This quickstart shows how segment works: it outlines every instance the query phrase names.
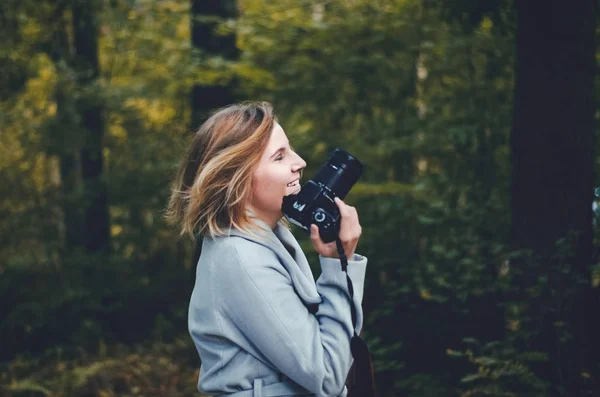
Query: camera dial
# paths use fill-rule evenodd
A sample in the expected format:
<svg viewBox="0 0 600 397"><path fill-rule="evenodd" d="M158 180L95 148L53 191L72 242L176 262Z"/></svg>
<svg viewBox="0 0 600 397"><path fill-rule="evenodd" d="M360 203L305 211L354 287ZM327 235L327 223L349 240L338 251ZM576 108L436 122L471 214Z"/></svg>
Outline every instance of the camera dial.
<svg viewBox="0 0 600 397"><path fill-rule="evenodd" d="M326 217L325 213L320 210L318 210L313 214L315 215L313 217L315 221L319 223L323 222L326 218Z"/></svg>

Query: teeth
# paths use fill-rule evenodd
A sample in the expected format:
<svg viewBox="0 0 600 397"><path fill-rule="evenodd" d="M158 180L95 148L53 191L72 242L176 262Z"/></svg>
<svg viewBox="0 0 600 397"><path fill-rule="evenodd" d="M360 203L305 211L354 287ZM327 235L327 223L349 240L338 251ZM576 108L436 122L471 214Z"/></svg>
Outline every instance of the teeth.
<svg viewBox="0 0 600 397"><path fill-rule="evenodd" d="M299 180L298 182L298 180L291 182L287 184L288 187L292 187L298 185Z"/></svg>

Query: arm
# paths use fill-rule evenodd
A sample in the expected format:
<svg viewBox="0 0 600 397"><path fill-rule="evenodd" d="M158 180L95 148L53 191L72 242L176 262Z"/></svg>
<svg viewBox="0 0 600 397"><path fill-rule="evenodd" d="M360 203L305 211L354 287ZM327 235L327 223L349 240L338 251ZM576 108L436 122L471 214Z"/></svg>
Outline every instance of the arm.
<svg viewBox="0 0 600 397"><path fill-rule="evenodd" d="M337 396L341 394L352 362L350 340L354 332L351 319L350 302L345 275L341 269L340 260L332 258L320 258L322 273L317 283L317 289L323 300L317 313L312 316L298 297L277 258L272 252L265 250L266 255L248 257L237 251L237 245L232 245L232 259L214 275L218 278L216 285L228 292L220 304L226 315L244 335L250 344L276 368L295 382L319 396ZM356 307L359 333L362 322L361 302L367 259L361 257L358 261L349 261L348 273L352 280L355 291L354 303Z"/></svg>

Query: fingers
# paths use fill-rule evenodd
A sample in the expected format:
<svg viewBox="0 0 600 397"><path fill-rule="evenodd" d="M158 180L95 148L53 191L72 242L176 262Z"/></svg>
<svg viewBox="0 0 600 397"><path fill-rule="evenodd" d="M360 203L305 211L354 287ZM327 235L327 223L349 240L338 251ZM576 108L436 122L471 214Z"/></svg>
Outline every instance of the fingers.
<svg viewBox="0 0 600 397"><path fill-rule="evenodd" d="M358 214L356 208L345 204L342 200L336 197L335 201L339 209L341 218L340 223L339 237L346 253L347 257L351 258L355 251L360 237L362 233L362 228L359 222Z"/></svg>
<svg viewBox="0 0 600 397"><path fill-rule="evenodd" d="M334 199L337 205L341 215L347 215L351 214L353 209L355 212L355 208L351 206L345 204L340 198L336 197Z"/></svg>
<svg viewBox="0 0 600 397"><path fill-rule="evenodd" d="M349 238L358 238L363 230L360 225L357 211L355 207L347 205L340 199L336 197L334 200L338 206L340 212L341 218L341 224L343 225L340 230L341 235L343 230L347 232L352 236Z"/></svg>

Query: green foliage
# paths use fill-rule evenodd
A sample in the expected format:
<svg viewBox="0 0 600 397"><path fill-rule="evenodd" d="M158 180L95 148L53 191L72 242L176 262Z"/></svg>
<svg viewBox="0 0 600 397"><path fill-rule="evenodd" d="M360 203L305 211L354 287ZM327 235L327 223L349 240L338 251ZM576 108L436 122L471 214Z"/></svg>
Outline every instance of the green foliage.
<svg viewBox="0 0 600 397"><path fill-rule="evenodd" d="M189 91L194 84L236 84L240 98L271 100L291 143L309 163L305 175L311 176L334 146L344 147L363 161L366 173L345 200L358 208L364 233L357 251L369 257L364 304L366 319L364 334L374 356L379 390L382 396L538 396L548 392L548 381L538 373L550 359L543 347L529 344L545 326L548 313L556 320L551 326L568 346L572 338L571 297L589 281L576 278L565 251L548 268L508 249L510 164L508 140L511 125L514 52L514 13L509 1L493 2L497 7L465 2L462 6L419 0L301 2L289 0L239 0L239 19L219 21L219 33L236 33L240 60L191 51L189 1L106 1L99 12L101 77L83 86L68 63L54 59L51 52L60 29L71 30L57 18L60 2L24 0L3 2L0 27L7 40L0 53L0 87L0 218L0 353L3 393L16 396L196 395L197 355L185 331L189 295L194 282L193 243L176 240L175 232L162 221L171 178L190 136ZM64 249L64 205L87 199L77 191L64 195L58 156L80 144L78 98L105 103L104 177L109 195L112 253L98 256ZM307 235L296 233L312 264L317 263ZM600 285L600 264L593 267L594 286Z"/></svg>
<svg viewBox="0 0 600 397"><path fill-rule="evenodd" d="M196 389L198 370L185 358L190 357L189 351L195 349L188 336L184 335L169 344L156 344L131 348L123 346L114 346L108 351L105 345L101 345L98 354L81 354L79 359L64 359L57 355L47 355L35 360L20 358L13 361L3 369L0 379L2 395L9 397L34 396L59 397L80 395L101 397L124 396L162 396L167 395L177 397L200 395Z"/></svg>
<svg viewBox="0 0 600 397"><path fill-rule="evenodd" d="M549 387L548 383L536 376L528 365L531 363L544 362L548 361L547 354L540 352L522 353L502 342L490 342L482 344L477 339L465 338L463 343L467 346L465 351L458 351L448 350L448 355L457 358L465 358L474 366L476 371L465 376L460 380L464 384L461 396L466 397L493 396L503 397L510 396L520 396L524 397L547 396Z"/></svg>

